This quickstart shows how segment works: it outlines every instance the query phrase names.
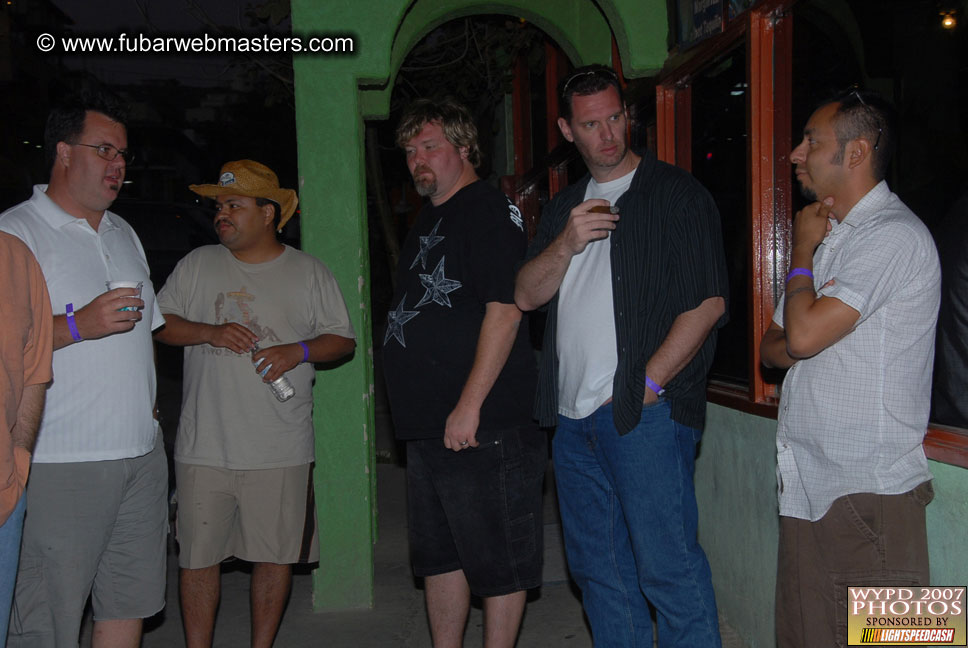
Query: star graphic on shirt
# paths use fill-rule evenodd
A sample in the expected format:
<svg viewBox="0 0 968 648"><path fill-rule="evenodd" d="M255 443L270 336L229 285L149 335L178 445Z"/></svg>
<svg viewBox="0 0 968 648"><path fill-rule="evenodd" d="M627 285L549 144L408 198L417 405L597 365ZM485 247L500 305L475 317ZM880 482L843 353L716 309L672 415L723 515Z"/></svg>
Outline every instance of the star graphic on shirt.
<svg viewBox="0 0 968 648"><path fill-rule="evenodd" d="M423 269L426 269L427 256L430 249L444 240L445 237L435 235L442 221L441 218L436 224L427 236L419 236L419 246L420 248L409 269L413 269L419 260Z"/></svg>
<svg viewBox="0 0 968 648"><path fill-rule="evenodd" d="M441 257L441 259L431 274L418 274L422 284L426 289L425 294L414 307L417 308L431 301L451 308L451 304L448 294L456 290L462 286L461 282L445 278L444 273L444 269L445 257Z"/></svg>
<svg viewBox="0 0 968 648"><path fill-rule="evenodd" d="M384 341L384 346L392 335L405 349L406 345L403 330L403 325L421 313L417 311L404 311L404 305L406 298L405 293L399 304L394 311L388 312L388 321Z"/></svg>

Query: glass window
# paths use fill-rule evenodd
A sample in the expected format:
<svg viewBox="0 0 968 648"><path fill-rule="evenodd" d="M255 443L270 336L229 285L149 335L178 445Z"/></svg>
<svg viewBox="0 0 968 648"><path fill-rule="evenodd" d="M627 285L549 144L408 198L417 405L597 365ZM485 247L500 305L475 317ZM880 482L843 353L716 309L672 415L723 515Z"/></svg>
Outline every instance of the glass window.
<svg viewBox="0 0 968 648"><path fill-rule="evenodd" d="M749 215L747 173L747 101L748 95L745 47L734 49L697 74L691 85L692 114L691 167L694 177L710 191L720 212L730 285L729 321L719 332L716 354L711 373L711 379L743 387L749 384L750 353L749 334Z"/></svg>

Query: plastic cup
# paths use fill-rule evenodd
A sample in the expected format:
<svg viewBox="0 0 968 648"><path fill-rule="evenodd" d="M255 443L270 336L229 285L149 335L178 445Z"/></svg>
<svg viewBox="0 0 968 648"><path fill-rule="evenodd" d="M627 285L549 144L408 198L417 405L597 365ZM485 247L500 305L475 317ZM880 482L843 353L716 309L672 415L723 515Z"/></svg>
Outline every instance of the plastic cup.
<svg viewBox="0 0 968 648"><path fill-rule="evenodd" d="M135 297L140 298L143 285L143 281L116 280L118 281L110 281L106 282L107 289L112 290L118 288L132 288L137 289L138 293ZM135 311L139 309L133 306L129 306L119 309L122 311Z"/></svg>

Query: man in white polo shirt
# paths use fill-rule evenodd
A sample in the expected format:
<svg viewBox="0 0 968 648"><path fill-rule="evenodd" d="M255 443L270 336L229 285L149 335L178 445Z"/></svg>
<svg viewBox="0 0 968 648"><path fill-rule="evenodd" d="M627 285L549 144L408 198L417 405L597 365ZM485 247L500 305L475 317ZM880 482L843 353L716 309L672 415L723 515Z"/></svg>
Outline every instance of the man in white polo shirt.
<svg viewBox="0 0 968 648"><path fill-rule="evenodd" d="M75 98L50 112L45 133L46 152L51 165L49 184L35 186L32 198L0 214L0 228L22 239L35 255L45 275L53 307L54 375L37 441L27 492L27 514L10 626L9 646L76 646L86 600L91 594L94 622L93 646L139 646L143 620L164 607L167 518L167 464L153 412L156 385L151 330L162 325L142 246L131 226L107 210L118 195L129 159L123 113L115 99L93 94ZM106 282L120 280L141 282L140 299L136 288L106 289Z"/></svg>

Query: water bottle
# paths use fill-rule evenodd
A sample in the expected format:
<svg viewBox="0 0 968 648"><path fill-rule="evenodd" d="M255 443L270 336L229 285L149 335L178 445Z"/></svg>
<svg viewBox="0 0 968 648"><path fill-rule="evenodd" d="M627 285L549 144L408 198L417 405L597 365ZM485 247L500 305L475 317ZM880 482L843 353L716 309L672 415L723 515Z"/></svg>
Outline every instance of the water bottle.
<svg viewBox="0 0 968 648"><path fill-rule="evenodd" d="M270 390L277 400L284 402L291 398L295 392L294 387L287 376L284 374L268 384ZM273 365L269 364L261 370L260 375L264 376ZM253 357L260 349L259 344L255 344L252 351ZM253 359L253 363L258 369L264 358L257 362Z"/></svg>

